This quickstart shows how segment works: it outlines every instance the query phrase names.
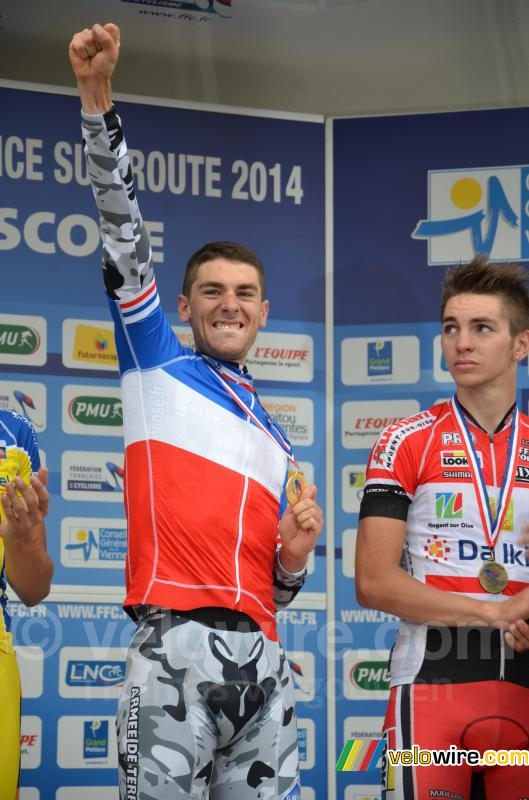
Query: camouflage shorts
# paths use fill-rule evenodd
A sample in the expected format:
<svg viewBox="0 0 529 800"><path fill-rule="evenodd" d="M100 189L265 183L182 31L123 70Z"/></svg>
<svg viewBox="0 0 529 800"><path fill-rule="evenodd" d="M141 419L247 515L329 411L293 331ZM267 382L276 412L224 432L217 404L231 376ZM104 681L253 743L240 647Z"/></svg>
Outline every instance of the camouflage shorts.
<svg viewBox="0 0 529 800"><path fill-rule="evenodd" d="M261 632L244 632L215 629L166 609L151 609L142 619L129 649L126 679L119 703L117 727L120 770L120 800L175 800L181 798L220 800L298 800L300 791L294 689L286 657L279 643L268 640Z"/></svg>

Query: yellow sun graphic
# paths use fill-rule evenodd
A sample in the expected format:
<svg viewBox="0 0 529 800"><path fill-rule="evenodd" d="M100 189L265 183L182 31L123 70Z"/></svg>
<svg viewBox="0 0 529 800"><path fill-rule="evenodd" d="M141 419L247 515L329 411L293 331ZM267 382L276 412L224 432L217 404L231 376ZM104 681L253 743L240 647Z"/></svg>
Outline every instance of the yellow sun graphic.
<svg viewBox="0 0 529 800"><path fill-rule="evenodd" d="M451 199L455 206L461 209L466 210L473 208L481 201L483 193L482 188L479 182L472 178L461 178L454 183L451 190Z"/></svg>

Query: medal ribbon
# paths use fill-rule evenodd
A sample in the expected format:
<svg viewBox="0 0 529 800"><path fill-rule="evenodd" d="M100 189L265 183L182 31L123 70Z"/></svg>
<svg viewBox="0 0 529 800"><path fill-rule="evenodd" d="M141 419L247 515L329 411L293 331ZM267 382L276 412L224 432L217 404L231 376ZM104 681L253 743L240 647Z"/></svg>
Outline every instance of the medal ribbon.
<svg viewBox="0 0 529 800"><path fill-rule="evenodd" d="M451 400L452 411L465 447L467 459L471 470L472 479L485 536L488 545L493 551L500 533L504 518L507 511L515 480L515 465L520 444L521 433L518 409L516 405L512 418L508 452L500 493L494 519L491 510L484 476L464 413L455 395Z"/></svg>
<svg viewBox="0 0 529 800"><path fill-rule="evenodd" d="M284 438L265 410L265 412L272 425L274 430L278 437L279 441L269 432L255 414L233 390L226 382L216 369L215 369L206 361L208 367L231 397L244 412L271 441L282 450L292 464L297 467L297 463L292 454L292 450L289 444Z"/></svg>

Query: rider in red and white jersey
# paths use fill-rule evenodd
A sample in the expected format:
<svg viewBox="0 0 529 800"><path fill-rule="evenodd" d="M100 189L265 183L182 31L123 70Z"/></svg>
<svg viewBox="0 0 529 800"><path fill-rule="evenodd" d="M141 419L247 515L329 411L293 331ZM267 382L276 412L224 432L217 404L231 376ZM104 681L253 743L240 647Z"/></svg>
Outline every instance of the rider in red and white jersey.
<svg viewBox="0 0 529 800"><path fill-rule="evenodd" d="M522 529L529 521L529 419L516 406L516 365L529 351L529 300L524 269L515 265L491 265L479 256L468 265L448 272L442 294L442 343L444 356L456 385L456 396L411 418L394 423L381 434L369 458L357 543L356 587L359 603L398 615L401 619L390 662L391 690L384 729L390 749L405 749L417 744L420 749L528 749L529 738L529 628L523 619L529 616L529 559L519 542ZM420 800L444 796L470 800L473 772L481 772L488 799L518 800L528 788L527 767L414 766L393 768L386 760L383 771L384 800Z"/></svg>

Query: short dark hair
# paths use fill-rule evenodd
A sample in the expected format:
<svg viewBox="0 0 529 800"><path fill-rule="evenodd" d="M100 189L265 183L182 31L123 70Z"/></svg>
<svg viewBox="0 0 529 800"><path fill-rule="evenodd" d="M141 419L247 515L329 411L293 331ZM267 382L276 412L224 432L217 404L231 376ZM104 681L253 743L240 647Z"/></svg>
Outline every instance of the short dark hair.
<svg viewBox="0 0 529 800"><path fill-rule="evenodd" d="M203 246L192 255L187 263L184 275L182 293L189 298L193 284L197 277L199 267L204 263L220 258L235 262L240 262L254 267L258 273L262 299L266 299L264 268L262 263L254 251L238 243L221 241L208 243Z"/></svg>
<svg viewBox="0 0 529 800"><path fill-rule="evenodd" d="M447 302L455 296L463 293L496 295L502 298L505 304L511 333L514 336L524 330L529 329L529 275L527 271L520 263L490 263L484 255L480 254L475 256L469 263L456 266L447 270L442 284L441 305L441 319L443 318Z"/></svg>

